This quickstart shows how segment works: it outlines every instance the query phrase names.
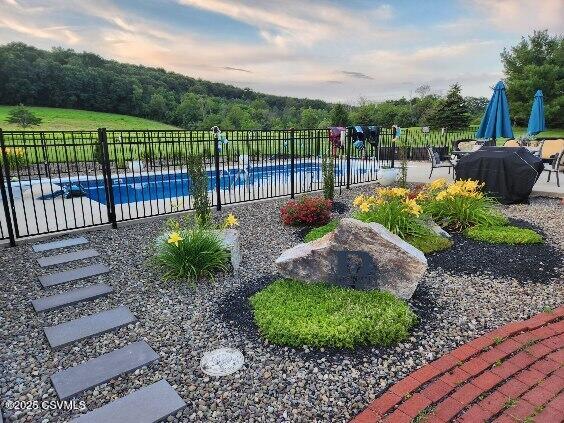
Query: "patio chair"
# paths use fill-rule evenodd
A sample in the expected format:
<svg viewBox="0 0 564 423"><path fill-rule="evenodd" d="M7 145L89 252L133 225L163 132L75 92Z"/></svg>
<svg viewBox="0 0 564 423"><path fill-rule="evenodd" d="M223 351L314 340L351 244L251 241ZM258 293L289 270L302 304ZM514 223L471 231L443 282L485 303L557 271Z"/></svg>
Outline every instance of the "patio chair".
<svg viewBox="0 0 564 423"><path fill-rule="evenodd" d="M545 163L545 166L543 170L548 172L548 177L547 182L550 182L550 180L552 173L555 173L556 175L557 186L560 187L559 178L560 168L563 164L564 153L564 149L563 149L552 159L552 163L551 163L547 165Z"/></svg>
<svg viewBox="0 0 564 423"><path fill-rule="evenodd" d="M451 167L453 170L453 179L454 177L454 166L450 159L445 157L440 157L440 154L431 147L426 147L428 155L429 160L431 164L431 171L429 176L429 180L430 179L435 168L448 168L448 173L450 174Z"/></svg>
<svg viewBox="0 0 564 423"><path fill-rule="evenodd" d="M542 141L540 150L539 155L544 163L551 163L553 158L564 148L564 139L546 139Z"/></svg>
<svg viewBox="0 0 564 423"><path fill-rule="evenodd" d="M503 147L520 147L520 145L518 141L514 139L508 139L503 145Z"/></svg>

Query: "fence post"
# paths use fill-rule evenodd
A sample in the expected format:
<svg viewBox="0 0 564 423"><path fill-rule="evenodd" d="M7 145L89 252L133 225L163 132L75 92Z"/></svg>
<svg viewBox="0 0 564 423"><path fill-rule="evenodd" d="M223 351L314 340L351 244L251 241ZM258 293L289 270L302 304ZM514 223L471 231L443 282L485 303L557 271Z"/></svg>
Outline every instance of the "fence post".
<svg viewBox="0 0 564 423"><path fill-rule="evenodd" d="M352 127L347 128L346 145L347 143L346 150L346 170L347 168L346 177L346 188L350 190L351 168L351 155L352 133Z"/></svg>
<svg viewBox="0 0 564 423"><path fill-rule="evenodd" d="M221 181L220 172L220 160L219 143L219 139L218 134L214 134L214 151L215 173L215 177L216 199L216 210L221 211L221 189L220 185Z"/></svg>
<svg viewBox="0 0 564 423"><path fill-rule="evenodd" d="M391 144L392 148L391 155L391 168L395 168L395 161L396 149L396 145L395 138L396 140L397 129L394 127L392 127L392 140Z"/></svg>
<svg viewBox="0 0 564 423"><path fill-rule="evenodd" d="M9 186L9 171L8 167L9 165L6 159L4 141L2 129L0 129L0 146L1 150L2 160L0 160L0 192L6 219L6 224L9 238L10 246L15 246L15 239L14 232L12 224L12 219L10 213L10 208L8 204L8 197L6 192L6 188L4 184L4 172L3 168L6 167L7 176L8 184Z"/></svg>
<svg viewBox="0 0 564 423"><path fill-rule="evenodd" d="M117 222L115 210L115 206L112 183L110 163L108 146L106 128L98 128L98 135L99 145L101 149L102 165L102 170L106 195L106 204L108 215L108 219L114 229L117 229Z"/></svg>
<svg viewBox="0 0 564 423"><path fill-rule="evenodd" d="M295 199L295 145L294 128L291 128L290 131L290 198Z"/></svg>

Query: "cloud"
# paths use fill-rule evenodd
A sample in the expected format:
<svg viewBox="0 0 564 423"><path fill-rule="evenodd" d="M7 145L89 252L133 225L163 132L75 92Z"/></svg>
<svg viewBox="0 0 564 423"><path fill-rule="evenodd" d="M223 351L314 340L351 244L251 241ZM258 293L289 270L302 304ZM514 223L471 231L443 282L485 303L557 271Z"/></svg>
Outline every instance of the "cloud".
<svg viewBox="0 0 564 423"><path fill-rule="evenodd" d="M370 76L360 72L350 71L346 71L342 70L341 73L349 77L358 79L362 79L373 80L374 78Z"/></svg>
<svg viewBox="0 0 564 423"><path fill-rule="evenodd" d="M225 66L221 68L223 69L233 71L249 73L251 73L253 72L247 69L233 67L227 66Z"/></svg>
<svg viewBox="0 0 564 423"><path fill-rule="evenodd" d="M38 38L47 39L58 40L62 39L70 44L76 44L81 38L73 31L64 26L46 27L41 27L34 25L25 24L11 17L0 18L0 28L5 28L14 32Z"/></svg>

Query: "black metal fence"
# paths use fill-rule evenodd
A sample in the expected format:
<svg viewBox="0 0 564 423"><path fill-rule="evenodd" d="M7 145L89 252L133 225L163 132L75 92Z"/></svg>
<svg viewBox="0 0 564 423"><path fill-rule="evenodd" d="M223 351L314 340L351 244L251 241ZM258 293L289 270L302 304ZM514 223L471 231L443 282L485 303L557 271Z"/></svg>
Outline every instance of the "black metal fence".
<svg viewBox="0 0 564 423"><path fill-rule="evenodd" d="M220 209L222 205L306 193L322 189L322 157L329 156L334 162L336 188L377 180L377 169L382 166L393 166L398 147L391 129L381 127L377 142L359 142L355 128L348 128L342 142L331 144L328 130L318 129L262 130L228 130L219 135L207 131L164 130L30 131L0 131L0 201L0 238L14 243L18 238L108 224L115 226L118 222L193 209L186 157L197 154L201 156L208 176L208 192L210 205ZM402 130L400 140L408 146L409 160L427 159L425 146L429 145L448 150L454 139L472 138L472 131L419 133L413 130Z"/></svg>

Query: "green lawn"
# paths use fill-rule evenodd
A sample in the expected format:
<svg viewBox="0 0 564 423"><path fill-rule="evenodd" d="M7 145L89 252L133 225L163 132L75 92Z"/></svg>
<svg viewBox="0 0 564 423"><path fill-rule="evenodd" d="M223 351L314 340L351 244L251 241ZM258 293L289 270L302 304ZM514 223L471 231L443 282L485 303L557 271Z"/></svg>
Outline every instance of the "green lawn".
<svg viewBox="0 0 564 423"><path fill-rule="evenodd" d="M70 109L42 107L29 107L33 112L43 120L42 125L27 128L27 130L93 130L103 127L110 129L178 129L173 126L146 119L125 115ZM0 106L0 127L4 130L23 130L18 126L5 121L12 106Z"/></svg>

